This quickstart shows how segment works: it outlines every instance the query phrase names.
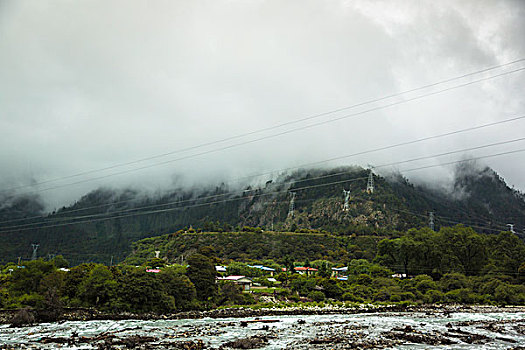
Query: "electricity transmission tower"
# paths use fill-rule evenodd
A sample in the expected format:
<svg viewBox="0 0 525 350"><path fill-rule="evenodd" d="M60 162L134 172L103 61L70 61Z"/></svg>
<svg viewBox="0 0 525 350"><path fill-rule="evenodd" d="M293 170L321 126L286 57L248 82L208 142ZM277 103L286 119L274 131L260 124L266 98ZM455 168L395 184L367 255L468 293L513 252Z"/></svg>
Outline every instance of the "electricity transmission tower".
<svg viewBox="0 0 525 350"><path fill-rule="evenodd" d="M509 231L514 234L516 233L514 229L514 224L507 224L508 227L509 225Z"/></svg>
<svg viewBox="0 0 525 350"><path fill-rule="evenodd" d="M37 258L37 252L39 245L40 244L32 244L32 247L33 251L31 260L36 260Z"/></svg>
<svg viewBox="0 0 525 350"><path fill-rule="evenodd" d="M349 210L349 206L350 190L347 190L343 189L344 200L343 211L347 211Z"/></svg>
<svg viewBox="0 0 525 350"><path fill-rule="evenodd" d="M434 212L430 212L429 215L429 228L433 231L435 230L434 219Z"/></svg>
<svg viewBox="0 0 525 350"><path fill-rule="evenodd" d="M367 193L372 194L374 191L374 185L373 172L371 167L369 170L369 173L367 185Z"/></svg>
<svg viewBox="0 0 525 350"><path fill-rule="evenodd" d="M290 192L291 196L291 199L289 207L288 217L293 217L295 208L295 199L296 193L294 192Z"/></svg>

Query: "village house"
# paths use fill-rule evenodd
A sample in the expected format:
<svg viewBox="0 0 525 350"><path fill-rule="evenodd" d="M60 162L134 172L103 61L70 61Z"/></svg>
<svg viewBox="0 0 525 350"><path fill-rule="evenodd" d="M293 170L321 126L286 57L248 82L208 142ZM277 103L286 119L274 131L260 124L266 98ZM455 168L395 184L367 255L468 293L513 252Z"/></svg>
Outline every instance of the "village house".
<svg viewBox="0 0 525 350"><path fill-rule="evenodd" d="M222 266L218 265L216 267L215 265L216 272L221 273L226 273L227 271L227 270L226 266Z"/></svg>
<svg viewBox="0 0 525 350"><path fill-rule="evenodd" d="M255 268L259 269L266 272L269 272L271 276L274 276L275 269L261 265L247 265L248 267Z"/></svg>
<svg viewBox="0 0 525 350"><path fill-rule="evenodd" d="M217 282L222 281L224 281L236 284L242 286L243 290L246 291L252 290L251 289L253 283L251 279L247 277L243 276L242 276L230 275L232 276L222 277L218 277L216 278Z"/></svg>
<svg viewBox="0 0 525 350"><path fill-rule="evenodd" d="M336 278L340 280L342 280L342 278L347 278L344 280L347 280L348 268L347 266L343 267L337 268L332 268L332 272L331 276Z"/></svg>
<svg viewBox="0 0 525 350"><path fill-rule="evenodd" d="M304 267L298 266L300 267L295 267L294 270L300 274L305 274L308 276L312 275L313 274L317 273L318 269L309 267Z"/></svg>

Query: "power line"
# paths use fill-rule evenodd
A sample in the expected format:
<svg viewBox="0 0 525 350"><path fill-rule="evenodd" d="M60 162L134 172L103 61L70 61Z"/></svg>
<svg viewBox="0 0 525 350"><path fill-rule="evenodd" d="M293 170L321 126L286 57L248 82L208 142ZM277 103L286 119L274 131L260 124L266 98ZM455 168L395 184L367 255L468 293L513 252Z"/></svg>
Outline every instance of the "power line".
<svg viewBox="0 0 525 350"><path fill-rule="evenodd" d="M516 60L497 65L465 74L436 82L396 93L377 98L340 108L283 123L240 134L222 139L204 143L164 153L143 158L128 162L118 164L111 166L82 172L58 178L42 181L35 185L38 185L90 174L97 172L104 171L135 164L150 160L161 158L167 156L221 143L264 132L277 129L282 127L299 123L305 121L319 118L328 115L355 108L369 104L400 96L409 93L414 92L441 85L450 82L508 66L525 61L525 57ZM27 185L9 188L1 191L7 191L30 187L36 184Z"/></svg>
<svg viewBox="0 0 525 350"><path fill-rule="evenodd" d="M391 166L425 159L432 158L463 152L499 145L525 140L525 138L518 139L490 144L482 146L447 152L439 154L402 161L376 166L376 168L390 167ZM127 210L112 212L111 214L135 211L148 208L156 208L174 204L180 204L183 202L190 202L193 200L187 200L185 201L176 201L163 204L153 205L144 207L132 208ZM287 183L289 184L296 184L302 182L316 180L348 174L348 170L344 172L334 173L301 180L294 180ZM65 221L73 219L82 219L98 217L108 215L108 213L104 213L100 214L96 214L74 217L59 218L59 220L55 220L55 222L60 221ZM5 228L15 228L33 226L42 224L42 222L38 223L33 223L22 225L17 225ZM205 197L200 199L205 199L221 197L227 195L232 195L232 193L226 193ZM248 192L258 191L256 190L244 190L239 193L244 194ZM458 162L453 162L450 164L454 164ZM411 172L412 169L406 170ZM281 184L286 186L286 183ZM418 171L420 168L416 168Z"/></svg>
<svg viewBox="0 0 525 350"><path fill-rule="evenodd" d="M312 166L329 162L372 153L409 145L440 138L485 128L519 120L525 119L525 115L521 116L499 121L462 129L454 131L426 137L409 141L367 150L345 155L305 164L295 167L291 167L278 170L279 171L285 171L292 170L308 166ZM270 175L276 171L271 171L273 172L261 173L254 175L250 175L240 179L245 179L258 176Z"/></svg>
<svg viewBox="0 0 525 350"><path fill-rule="evenodd" d="M492 226L481 226L473 224L468 224L468 227L491 231L498 232L504 231L507 228L501 228L501 226L494 225ZM391 210L405 213L420 217L423 219L428 219L427 215L417 213L409 210L403 209L394 208L390 208ZM444 216L442 216L434 215L434 218L438 218L439 220L440 221L447 222L451 224L461 224L465 225L465 222L456 221L454 220L449 220L451 219ZM496 228L500 226L500 229Z"/></svg>
<svg viewBox="0 0 525 350"><path fill-rule="evenodd" d="M504 227L504 224L501 222L497 222L492 219L482 215L481 216L476 214L477 213L468 212L458 207L459 208L455 208L455 210L461 212L466 215L475 219L479 222L480 220L485 222L485 225L495 223L499 223L500 225L500 227Z"/></svg>
<svg viewBox="0 0 525 350"><path fill-rule="evenodd" d="M242 197L239 198L233 198L225 199L204 203L200 203L172 208L153 210L145 212L139 212L123 215L102 218L98 218L87 220L83 220L72 222L38 227L37 229L66 226L84 223L90 223L111 220L136 216L150 215L155 214L169 212L189 208L205 206L220 203L246 199ZM472 158L434 165L425 166L404 170L407 171L415 171L439 166L455 164L493 157L524 152L525 148L516 150L504 152ZM297 188L292 189L296 192L307 189L315 188L361 180L365 178L343 180ZM265 193L254 194L253 198L278 194L288 191L287 189L280 191L276 191ZM16 230L2 230L0 233L16 232L23 231L32 230L36 228L23 228ZM388 164L386 166L390 166L393 164ZM79 219L77 218L69 218L72 219Z"/></svg>
<svg viewBox="0 0 525 350"><path fill-rule="evenodd" d="M254 174L229 181L234 182L247 179L269 175L277 172L281 172L299 169L304 167L326 163L331 161L344 159L390 149L413 144L423 142L428 140L435 139L481 129L502 124L521 120L525 119L525 115L507 119L462 129L422 138L418 139L386 146L363 151L351 154L331 158L319 161L303 164L298 166L279 169L264 173ZM113 202L105 204L76 209L67 211L68 214L74 212L84 211L99 208L135 201L135 199L128 200ZM27 220L42 218L46 218L48 215L43 215L26 218L15 219L0 221L0 224L12 222L26 221Z"/></svg>
<svg viewBox="0 0 525 350"><path fill-rule="evenodd" d="M525 140L525 137L516 139L488 144L469 148L446 152L438 154L410 159L377 166L374 168L382 168L421 160L470 151L490 147L523 141ZM294 184L315 180L350 174L348 171L344 171L298 180L293 180L281 185ZM125 210L113 212L111 214L135 211L143 209L158 208L174 204L180 204L184 202L191 202L191 199L184 201L177 201L134 208L132 208ZM57 218L53 221L55 222L65 221L73 219L81 219L94 218L107 215L107 213L103 213L97 214L79 216L72 218L68 217L62 218ZM33 223L4 227L5 229L27 227L42 225L42 222ZM233 195L230 193L224 193L201 198L199 199L212 199L229 195ZM371 169L369 172L367 187L367 192L369 192L371 172ZM247 192L253 192L258 190L254 190L244 190L237 193L238 194L244 194ZM294 196L292 198L291 207L293 206Z"/></svg>
<svg viewBox="0 0 525 350"><path fill-rule="evenodd" d="M519 72L525 70L525 66L517 69L482 78L421 95L358 112L330 119L291 129L285 131L230 145L189 155L182 157L122 171L56 186L27 192L25 194L42 192L107 178L147 169L158 166L169 164L175 162L222 151L249 144L316 127L322 125L359 116L375 111L381 110L410 102L424 98L471 85L499 77ZM76 177L90 173L97 172L102 170L91 171L46 181L31 185L22 186L18 188L26 188L50 182ZM232 137L234 139L261 132L256 131L238 136ZM130 162L130 165L147 160L145 157L144 160ZM166 155L149 157L148 160L165 156ZM103 169L113 169L124 165L109 167ZM0 191L1 192L13 190L17 188L11 188ZM180 153L180 151L175 151L165 155ZM217 141L209 144L220 143L224 141ZM304 118L296 122L307 120L309 118ZM417 88L412 91L420 90L423 88ZM192 148L199 148L203 146L195 146ZM429 84L432 86L440 83ZM378 99L379 102L384 99ZM344 109L352 108L351 106ZM271 127L274 129L278 127ZM293 124L294 122L288 122Z"/></svg>
<svg viewBox="0 0 525 350"><path fill-rule="evenodd" d="M440 221L437 222L445 222L456 225L459 224L469 227L487 231L491 231L496 232L506 231L508 229L503 225L488 225L482 226L477 223L473 223L462 221L452 220L451 218L441 215L434 215L434 218L436 218ZM428 220L428 215L419 213L406 209L392 208L388 208L391 210L405 213L422 218L424 223L424 220ZM296 200L295 203L301 203L312 202L317 199L303 199L301 200ZM363 198L354 198L353 201L358 202L365 203L370 200ZM287 203L287 201L279 201L279 203ZM364 177L360 179L365 179ZM376 198L381 198L381 196Z"/></svg>
<svg viewBox="0 0 525 350"><path fill-rule="evenodd" d="M472 228L476 228L482 230L490 231L499 232L507 230L507 227L502 224L500 225L496 225L497 223L493 225L488 225L482 226L477 223L473 223L462 221L452 220L451 218L441 215L434 215L434 217L440 220L437 222L447 222L451 224L461 224ZM402 209L392 207L388 209L395 211L405 213L422 218L422 223L429 219L428 215L415 212L407 209ZM366 203L366 202L370 201L364 198L354 198L353 201L356 202ZM296 200L296 203L315 201L315 199L306 199L304 200ZM377 202L381 197L379 195Z"/></svg>
<svg viewBox="0 0 525 350"><path fill-rule="evenodd" d="M474 161L476 160L489 158L512 154L520 153L525 151L525 149L517 149L519 150L514 150L510 151L502 152L490 155L475 157L472 158L455 161L432 165L417 167L419 168L406 169L400 171L404 172L407 172L420 170L441 166L451 165L460 163ZM389 166L396 165L394 164L390 164Z"/></svg>

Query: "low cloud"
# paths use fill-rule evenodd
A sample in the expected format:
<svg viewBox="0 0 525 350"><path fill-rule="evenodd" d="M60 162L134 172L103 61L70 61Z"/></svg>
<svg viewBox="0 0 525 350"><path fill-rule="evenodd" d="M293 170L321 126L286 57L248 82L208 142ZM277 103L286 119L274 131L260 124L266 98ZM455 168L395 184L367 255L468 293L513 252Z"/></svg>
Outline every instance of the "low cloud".
<svg viewBox="0 0 525 350"><path fill-rule="evenodd" d="M188 186L225 182L250 175L282 169L525 114L523 71L406 103L279 136L268 137L294 128L370 109L439 89L418 92L276 129L120 167L55 181L51 180L203 144L336 109L525 57L525 5L520 1L309 1L143 1L112 1L38 2L0 1L0 127L3 132L0 144L0 187L11 188L45 182L39 186L18 188L18 194L37 190L52 208L69 203L88 191L101 186L119 187L134 186L157 192L182 183ZM383 164L515 138L524 133L525 122L519 121L484 130L401 148L328 162L326 166ZM525 189L522 167L523 153L485 160L518 189ZM410 180L432 182L451 175L451 166L407 173ZM443 164L460 157L440 157L398 166L399 170L431 164ZM474 156L524 147L523 143L477 151ZM485 73L479 77L523 67L524 63ZM257 180L263 183L273 176L267 175Z"/></svg>

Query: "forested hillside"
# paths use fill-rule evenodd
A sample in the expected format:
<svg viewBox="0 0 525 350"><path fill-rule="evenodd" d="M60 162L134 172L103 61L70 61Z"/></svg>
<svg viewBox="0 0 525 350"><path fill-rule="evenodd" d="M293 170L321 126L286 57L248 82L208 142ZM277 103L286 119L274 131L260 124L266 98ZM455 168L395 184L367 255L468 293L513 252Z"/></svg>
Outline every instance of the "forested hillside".
<svg viewBox="0 0 525 350"><path fill-rule="evenodd" d="M303 170L281 176L260 187L247 187L240 190L223 185L197 189L180 188L155 197L133 190L98 189L86 195L73 204L43 215L43 206L37 197L5 198L0 210L0 255L3 262L32 257L31 243L39 243L38 256L46 257L50 254L62 254L73 264L92 261L108 263L122 261L130 251L130 243L143 238L190 229L209 231L241 231L245 226L258 227L266 231L285 231L318 230L344 236L363 235L389 236L398 231L428 226L430 212L434 213L435 230L460 223L471 226L478 232L497 233L507 229L506 223L514 223L519 236L525 225L525 202L522 194L509 188L495 172L488 168L480 172L467 168L458 168L454 189L449 193L411 184L401 176L382 177L374 174L374 192L367 191L369 171L355 166L328 170ZM350 191L346 208L343 190ZM295 193L293 211L289 211L293 192Z"/></svg>

